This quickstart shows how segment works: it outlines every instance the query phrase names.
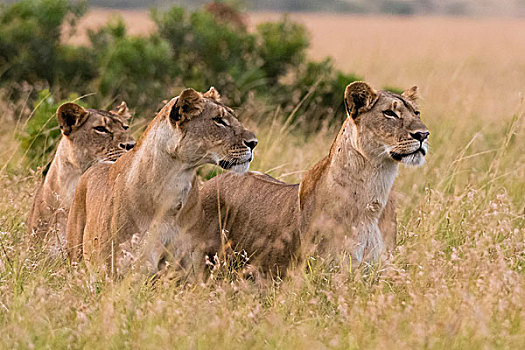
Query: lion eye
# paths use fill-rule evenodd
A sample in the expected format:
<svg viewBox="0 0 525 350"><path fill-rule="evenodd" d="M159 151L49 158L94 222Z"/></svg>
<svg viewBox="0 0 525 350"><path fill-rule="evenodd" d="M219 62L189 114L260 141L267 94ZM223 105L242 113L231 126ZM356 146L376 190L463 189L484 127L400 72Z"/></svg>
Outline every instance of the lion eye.
<svg viewBox="0 0 525 350"><path fill-rule="evenodd" d="M110 131L103 126L97 126L93 128L95 129L94 130L101 133L110 133Z"/></svg>
<svg viewBox="0 0 525 350"><path fill-rule="evenodd" d="M415 111L415 113L414 111L415 115L419 117L420 115L420 111Z"/></svg>
<svg viewBox="0 0 525 350"><path fill-rule="evenodd" d="M216 124L227 127L228 126L230 125L222 118L220 117L216 117L214 118L213 119L213 120Z"/></svg>
<svg viewBox="0 0 525 350"><path fill-rule="evenodd" d="M399 118L399 117L394 111L390 110L387 110L383 111L383 114L388 118Z"/></svg>

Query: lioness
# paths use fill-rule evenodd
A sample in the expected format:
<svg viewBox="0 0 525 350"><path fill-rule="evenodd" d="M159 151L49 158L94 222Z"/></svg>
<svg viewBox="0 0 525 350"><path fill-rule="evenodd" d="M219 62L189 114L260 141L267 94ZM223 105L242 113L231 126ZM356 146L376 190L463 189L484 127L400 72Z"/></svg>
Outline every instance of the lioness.
<svg viewBox="0 0 525 350"><path fill-rule="evenodd" d="M48 171L37 190L27 221L28 233L36 238L49 240L52 250L65 248L66 225L69 209L73 200L75 188L80 177L91 165L98 161L114 161L122 154L133 147L135 143L128 129L128 120L131 116L125 102L115 109L110 111L91 109L86 109L74 103L65 103L59 107L56 114L62 135L56 153Z"/></svg>
<svg viewBox="0 0 525 350"><path fill-rule="evenodd" d="M174 256L181 257L180 251L187 251L185 246L191 244L178 236L177 215L197 188L195 172L197 167L205 163L218 164L224 168L247 172L257 141L253 133L244 128L236 118L233 110L222 104L217 91L212 88L204 95L192 89L187 89L167 103L149 125L134 149L120 158L113 164L98 164L89 169L80 179L68 221L67 248L71 261L77 261L83 256L88 266L103 266L108 274L117 276L135 267L150 274L161 272L167 263L187 266L190 262L170 260Z"/></svg>
<svg viewBox="0 0 525 350"><path fill-rule="evenodd" d="M221 250L220 244L229 241L233 250L240 252L245 251L253 263L265 272L284 274L290 263L301 254L300 244L315 241L319 254L334 254L345 252L350 254L354 264L375 261L384 250L384 242L379 228L389 231L389 241L395 233L395 214L392 202L385 208L400 163L410 166L418 166L424 163L428 148L428 129L420 120L420 113L416 104L417 87L413 87L400 95L385 91L377 91L364 82L354 82L346 87L344 98L348 116L332 146L328 155L308 171L299 185L284 183L264 174L252 172L243 174L227 173L214 178L204 184L200 193L204 215L198 220L200 224L192 228L188 234L202 238L205 253L212 255Z"/></svg>

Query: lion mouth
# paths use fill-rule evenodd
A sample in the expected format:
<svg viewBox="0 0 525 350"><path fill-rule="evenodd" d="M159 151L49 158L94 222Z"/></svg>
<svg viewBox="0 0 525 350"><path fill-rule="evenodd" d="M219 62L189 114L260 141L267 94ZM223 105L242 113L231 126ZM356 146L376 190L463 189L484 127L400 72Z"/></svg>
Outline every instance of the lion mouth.
<svg viewBox="0 0 525 350"><path fill-rule="evenodd" d="M250 157L250 159L245 161L229 160L231 161L225 160L220 160L218 164L220 167L226 170L228 170L234 167L235 166L245 165L250 163L251 159Z"/></svg>
<svg viewBox="0 0 525 350"><path fill-rule="evenodd" d="M424 156L422 157L426 156L426 151L421 147L416 150L412 152L403 154L394 152L390 152L390 156L395 160L397 161L401 161L404 158L418 153L419 151Z"/></svg>

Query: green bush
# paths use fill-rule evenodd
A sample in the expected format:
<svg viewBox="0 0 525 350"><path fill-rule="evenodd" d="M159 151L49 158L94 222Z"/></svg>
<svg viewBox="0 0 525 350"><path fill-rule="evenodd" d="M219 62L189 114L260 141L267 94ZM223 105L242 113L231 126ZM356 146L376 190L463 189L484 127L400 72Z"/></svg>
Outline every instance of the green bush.
<svg viewBox="0 0 525 350"><path fill-rule="evenodd" d="M253 87L254 81L264 78L259 66L258 58L256 54L256 36L247 32L246 28L216 18L213 14L203 10L189 12L179 7L173 7L166 12L152 11L152 17L157 26L159 35L170 44L175 71L183 85L190 86L200 90L206 89L212 85L217 86L229 100L238 104L244 101L236 81L240 81L243 86Z"/></svg>
<svg viewBox="0 0 525 350"><path fill-rule="evenodd" d="M166 98L166 87L170 84L172 76L176 76L170 48L168 43L156 34L146 37L130 37L126 35L126 29L122 20L118 19L95 32L90 32L90 38L98 63L98 77L94 83L93 89L99 92L101 98L108 97L113 98L117 96L127 101L134 107L138 107L139 111L156 106L160 100Z"/></svg>
<svg viewBox="0 0 525 350"><path fill-rule="evenodd" d="M262 67L268 78L270 84L276 83L279 77L287 72L290 67L298 66L304 62L309 43L306 30L303 25L298 24L291 22L285 17L282 21L274 23L262 23L257 26L257 33L260 38L258 48L258 53L263 62Z"/></svg>
<svg viewBox="0 0 525 350"><path fill-rule="evenodd" d="M8 6L4 5L0 7L0 68L0 86L13 81L18 82L26 82L30 84L44 82L51 86L55 82L55 78L60 74L63 82L71 81L73 76L64 77L66 72L62 70L62 62L70 62L67 56L63 57L67 50L62 50L60 41L61 29L66 18L72 23L85 12L85 4L81 2L75 3L65 0L24 0Z"/></svg>
<svg viewBox="0 0 525 350"><path fill-rule="evenodd" d="M55 86L62 87L62 89L77 91L84 93L90 93L90 83L98 76L97 61L92 49L87 47L81 46L62 45L58 47L57 56L57 66L60 68L55 71Z"/></svg>

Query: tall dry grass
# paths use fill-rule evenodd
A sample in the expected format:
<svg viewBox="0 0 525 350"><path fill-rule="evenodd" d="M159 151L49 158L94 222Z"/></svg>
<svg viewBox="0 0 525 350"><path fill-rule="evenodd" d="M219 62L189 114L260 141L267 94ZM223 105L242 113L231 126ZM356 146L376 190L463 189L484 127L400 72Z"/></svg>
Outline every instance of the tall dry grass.
<svg viewBox="0 0 525 350"><path fill-rule="evenodd" d="M417 82L423 91L422 116L431 131L428 163L420 169L402 169L395 186L402 195L399 206L398 244L391 260L366 271L344 272L315 260L309 260L309 272L295 271L287 280L261 287L249 281L218 280L205 285L181 287L166 281L150 286L139 276L131 276L118 283L88 277L82 269L41 259L37 247L28 247L24 240L24 221L37 180L23 168L6 167L0 175L0 312L1 348L237 348L321 349L388 348L473 349L488 348L520 349L525 347L525 143L523 139L524 103L521 96L525 79L523 22L515 20L481 20L433 18L396 19L303 15L299 18L314 32L312 55L320 58L331 53L342 68L355 71L376 86L394 85L408 87ZM291 182L300 180L302 172L327 153L337 128L328 128L317 134L305 134L293 126L259 118L261 113L247 106L240 117L255 130L260 141L252 168ZM2 120L0 124L1 161L11 158L17 146L12 137L15 122ZM2 116L9 106L0 106Z"/></svg>

